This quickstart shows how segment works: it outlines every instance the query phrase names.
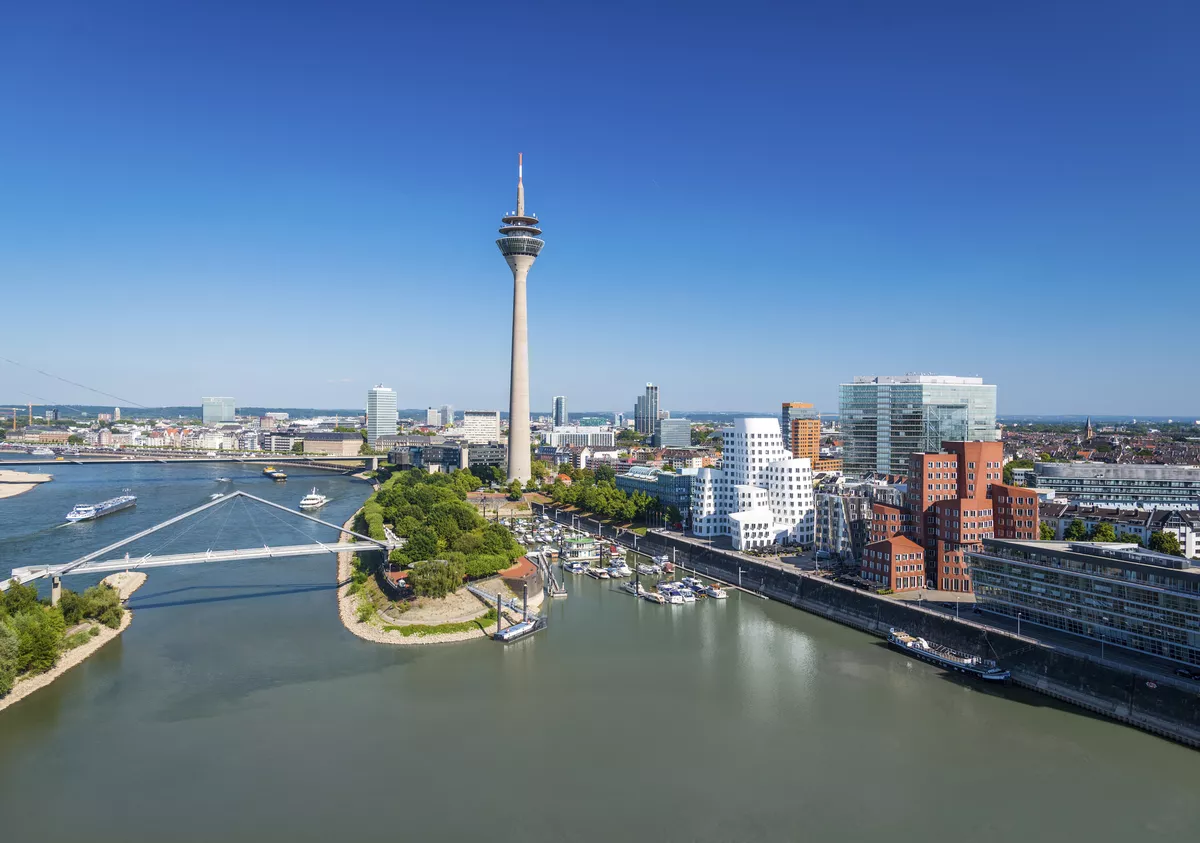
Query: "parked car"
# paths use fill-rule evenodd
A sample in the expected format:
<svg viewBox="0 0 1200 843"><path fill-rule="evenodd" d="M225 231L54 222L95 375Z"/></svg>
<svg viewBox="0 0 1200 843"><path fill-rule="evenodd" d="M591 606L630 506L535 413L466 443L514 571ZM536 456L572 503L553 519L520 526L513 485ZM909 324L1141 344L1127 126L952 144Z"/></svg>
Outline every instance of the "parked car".
<svg viewBox="0 0 1200 843"><path fill-rule="evenodd" d="M1175 670L1175 674L1183 678L1192 679L1197 678L1197 674L1193 674L1191 671L1183 668L1179 668Z"/></svg>

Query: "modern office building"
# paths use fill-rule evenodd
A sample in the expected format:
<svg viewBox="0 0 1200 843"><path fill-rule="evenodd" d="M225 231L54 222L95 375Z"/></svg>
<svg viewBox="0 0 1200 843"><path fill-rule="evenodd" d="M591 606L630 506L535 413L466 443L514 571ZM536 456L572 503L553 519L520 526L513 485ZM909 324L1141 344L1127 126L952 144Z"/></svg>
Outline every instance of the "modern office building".
<svg viewBox="0 0 1200 843"><path fill-rule="evenodd" d="M1074 634L1087 639L1200 667L1200 568L1181 558L1144 550L1132 544L1074 542L986 540L967 556L979 603L985 610Z"/></svg>
<svg viewBox="0 0 1200 843"><path fill-rule="evenodd" d="M616 475L615 486L630 495L639 491L658 500L664 509L672 506L677 507L686 525L690 514L692 484L698 469L685 469L675 472L668 472L648 466L631 466L627 472Z"/></svg>
<svg viewBox="0 0 1200 843"><path fill-rule="evenodd" d="M441 427L441 412L439 408L431 407L427 407L425 414L425 426L430 427Z"/></svg>
<svg viewBox="0 0 1200 843"><path fill-rule="evenodd" d="M367 440L373 448L381 436L396 436L398 418L396 393L390 388L378 384L367 391Z"/></svg>
<svg viewBox="0 0 1200 843"><path fill-rule="evenodd" d="M655 424L659 417L659 387L651 383L647 383L643 395L638 397L635 403L634 415L636 432L645 435L653 435Z"/></svg>
<svg viewBox="0 0 1200 843"><path fill-rule="evenodd" d="M972 588L965 554L990 537L1033 541L1039 537L1037 493L1033 490L1003 484L1003 444L992 441L965 442L943 442L939 452L911 454L907 491L908 534L923 548L928 580L941 590L970 592Z"/></svg>
<svg viewBox="0 0 1200 843"><path fill-rule="evenodd" d="M938 450L942 441L996 441L996 386L983 383L982 378L911 374L897 377L856 377L853 383L840 385L839 422L844 443L844 471L855 476L870 474L903 474L908 470L910 454Z"/></svg>
<svg viewBox="0 0 1200 843"><path fill-rule="evenodd" d="M543 443L553 446L611 446L615 444L615 434L611 428L573 425L554 427L550 431L541 433L540 437Z"/></svg>
<svg viewBox="0 0 1200 843"><path fill-rule="evenodd" d="M415 445L404 448L397 448L389 452L388 461L402 468L419 468L431 473L448 473L469 467L469 445L465 443L454 443L447 442L440 444Z"/></svg>
<svg viewBox="0 0 1200 843"><path fill-rule="evenodd" d="M872 525L872 490L866 482L844 483L824 485L814 491L815 517L814 545L818 559L829 559L843 561L861 561L866 545L871 541L870 532Z"/></svg>
<svg viewBox="0 0 1200 843"><path fill-rule="evenodd" d="M807 547L812 544L814 533L813 480L809 460L792 458L783 447L779 421L775 418L744 418L735 420L733 427L723 431L723 469L700 468L692 485L692 532L701 537L731 535L734 548L740 550L777 543L793 543Z"/></svg>
<svg viewBox="0 0 1200 843"><path fill-rule="evenodd" d="M507 447L502 444L494 441L480 444L472 443L468 444L468 464L471 468L478 466L503 467L507 465Z"/></svg>
<svg viewBox="0 0 1200 843"><path fill-rule="evenodd" d="M568 425L568 421L567 400L565 396L554 396L553 401L552 422L554 426L559 427Z"/></svg>
<svg viewBox="0 0 1200 843"><path fill-rule="evenodd" d="M786 402L782 405L781 426L786 446L794 458L809 458L814 472L831 472L843 470L843 460L834 458L822 458L820 449L821 437L821 423L820 416L811 403L795 402Z"/></svg>
<svg viewBox="0 0 1200 843"><path fill-rule="evenodd" d="M461 429L468 443L475 444L483 444L500 441L501 429L500 411L466 410L463 414Z"/></svg>
<svg viewBox="0 0 1200 843"><path fill-rule="evenodd" d="M508 478L525 484L531 476L527 301L527 275L544 245L537 215L525 215L522 164L522 158L519 153L516 211L502 217L501 238L496 241L512 272L514 286L511 359L509 456Z"/></svg>
<svg viewBox="0 0 1200 843"><path fill-rule="evenodd" d="M1167 507L1183 509L1200 509L1200 467L1190 466L1095 463L1059 463L1037 462L1034 466L1036 488L1053 490L1056 498L1066 498L1074 502L1116 507L1139 508Z"/></svg>
<svg viewBox="0 0 1200 843"><path fill-rule="evenodd" d="M682 448L689 448L691 444L691 425L690 420L679 418L658 419L655 423L653 442L654 447L663 448L669 447Z"/></svg>
<svg viewBox="0 0 1200 843"><path fill-rule="evenodd" d="M455 415L453 405L445 404L440 407L439 413L441 426L451 426L454 422Z"/></svg>
<svg viewBox="0 0 1200 843"><path fill-rule="evenodd" d="M206 426L210 426L223 423L230 423L236 421L235 400L231 397L203 397L201 407L202 423Z"/></svg>

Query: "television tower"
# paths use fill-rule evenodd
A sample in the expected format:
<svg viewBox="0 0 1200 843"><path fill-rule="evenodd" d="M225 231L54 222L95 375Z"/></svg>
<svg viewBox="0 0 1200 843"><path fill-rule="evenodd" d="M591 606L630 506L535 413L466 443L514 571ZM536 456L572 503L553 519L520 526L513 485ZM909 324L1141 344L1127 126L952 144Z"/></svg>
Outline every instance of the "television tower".
<svg viewBox="0 0 1200 843"><path fill-rule="evenodd" d="M501 238L496 241L512 272L514 285L510 392L510 425L508 441L508 479L527 483L531 476L530 433L530 413L526 282L528 272L544 245L537 216L525 214L522 175L522 156L519 152L518 161L517 209L502 218Z"/></svg>

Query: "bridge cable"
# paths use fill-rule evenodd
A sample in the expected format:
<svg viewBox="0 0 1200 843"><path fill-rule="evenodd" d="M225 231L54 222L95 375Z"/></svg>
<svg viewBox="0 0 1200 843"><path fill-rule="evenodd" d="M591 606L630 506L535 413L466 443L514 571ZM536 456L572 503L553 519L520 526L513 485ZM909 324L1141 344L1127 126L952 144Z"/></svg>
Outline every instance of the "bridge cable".
<svg viewBox="0 0 1200 843"><path fill-rule="evenodd" d="M206 553L213 550L213 544L218 542L222 532L241 500L239 498L234 500L232 505L227 508L227 512L225 518L221 523L206 549Z"/></svg>
<svg viewBox="0 0 1200 843"><path fill-rule="evenodd" d="M185 528L173 536L163 541L156 545L147 553L141 555L138 558L143 560L158 554L157 553L203 523L216 514L220 507L210 510L194 520Z"/></svg>
<svg viewBox="0 0 1200 843"><path fill-rule="evenodd" d="M305 543L314 543L324 546L329 543L318 540L306 533L293 523L287 522L273 511L269 509L267 511L272 517L299 533L305 538L310 541ZM341 533L339 532L336 543L341 541Z"/></svg>
<svg viewBox="0 0 1200 843"><path fill-rule="evenodd" d="M269 546L258 524L254 514L254 507L247 503L245 506L251 524L254 528L264 548Z"/></svg>

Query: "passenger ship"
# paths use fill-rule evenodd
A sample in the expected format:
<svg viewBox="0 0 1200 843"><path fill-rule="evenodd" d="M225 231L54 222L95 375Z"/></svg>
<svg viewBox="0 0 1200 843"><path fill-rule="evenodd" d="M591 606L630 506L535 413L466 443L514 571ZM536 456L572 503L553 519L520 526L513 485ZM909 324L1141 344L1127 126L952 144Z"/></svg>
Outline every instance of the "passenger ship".
<svg viewBox="0 0 1200 843"><path fill-rule="evenodd" d="M300 510L313 510L318 509L328 503L329 497L319 493L315 486L309 494L305 495L299 503Z"/></svg>

